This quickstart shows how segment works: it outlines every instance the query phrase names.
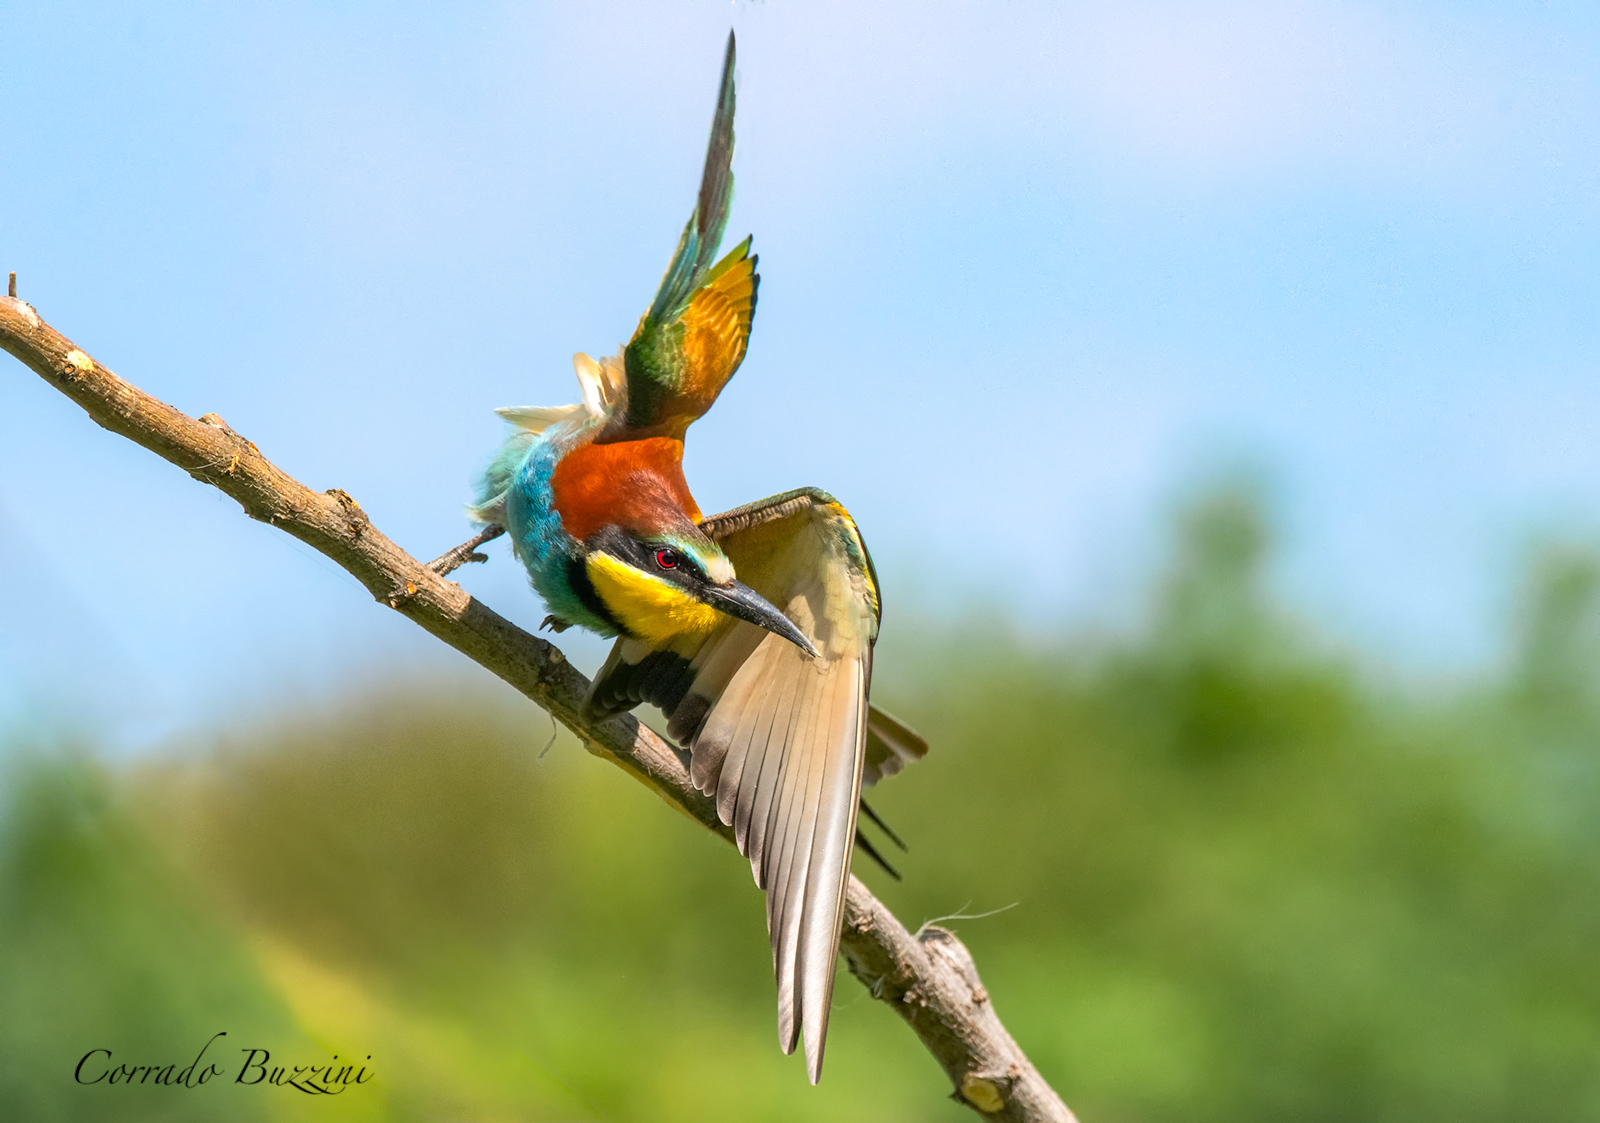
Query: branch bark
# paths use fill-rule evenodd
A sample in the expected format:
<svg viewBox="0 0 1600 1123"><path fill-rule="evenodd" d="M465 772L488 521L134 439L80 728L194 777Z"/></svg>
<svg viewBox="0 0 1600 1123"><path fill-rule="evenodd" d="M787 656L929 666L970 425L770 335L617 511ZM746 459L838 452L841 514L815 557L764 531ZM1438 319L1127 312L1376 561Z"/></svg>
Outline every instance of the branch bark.
<svg viewBox="0 0 1600 1123"><path fill-rule="evenodd" d="M571 730L590 752L623 768L673 807L732 842L732 830L719 822L714 801L695 790L680 758L668 744L628 713L593 725L580 719L579 707L589 682L554 646L511 623L393 543L375 527L354 500L340 489L315 492L279 469L214 413L194 419L124 381L42 321L33 308L14 296L0 297L0 345L77 404L100 426L131 440L234 498L250 517L277 527L328 556L356 578L374 597L514 686ZM945 1070L953 1085L952 1098L995 1120L1075 1122L1074 1117L1005 1030L979 980L971 954L949 931L928 925L914 936L853 876L848 887L842 946L850 971L903 1018Z"/></svg>

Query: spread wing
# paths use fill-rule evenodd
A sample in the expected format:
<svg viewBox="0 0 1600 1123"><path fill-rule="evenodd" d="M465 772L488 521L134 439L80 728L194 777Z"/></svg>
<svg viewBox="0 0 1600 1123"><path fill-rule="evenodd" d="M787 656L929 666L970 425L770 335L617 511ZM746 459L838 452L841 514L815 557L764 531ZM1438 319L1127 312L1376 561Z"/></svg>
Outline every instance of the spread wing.
<svg viewBox="0 0 1600 1123"><path fill-rule="evenodd" d="M756 882L767 891L767 916L778 984L780 1045L790 1053L803 1034L810 1079L820 1073L860 789L865 775L889 775L927 750L921 738L895 720L870 711L867 700L879 612L877 585L868 553L848 512L823 491L804 488L706 519L700 527L726 551L740 579L787 613L819 650L815 659L776 635L732 618L709 637L677 649L652 649L638 640L619 640L595 681L585 706L598 717L650 701L669 715L668 734L691 748L691 778L699 789L716 797L719 815L751 863Z"/></svg>
<svg viewBox="0 0 1600 1123"><path fill-rule="evenodd" d="M657 293L623 354L628 393L625 425L606 439L666 436L681 439L689 424L706 412L741 363L747 347L759 280L749 238L712 266L725 229L733 187L731 161L733 148L735 40L730 32L715 114L697 203Z"/></svg>

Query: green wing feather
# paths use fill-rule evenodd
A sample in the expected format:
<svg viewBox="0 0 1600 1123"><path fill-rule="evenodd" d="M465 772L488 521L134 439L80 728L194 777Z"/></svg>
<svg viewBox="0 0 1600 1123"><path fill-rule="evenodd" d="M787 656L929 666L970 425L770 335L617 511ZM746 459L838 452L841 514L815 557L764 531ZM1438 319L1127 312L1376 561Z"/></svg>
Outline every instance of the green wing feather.
<svg viewBox="0 0 1600 1123"><path fill-rule="evenodd" d="M661 322L671 318L685 305L704 274L723 237L732 193L731 161L734 143L733 127L735 112L734 72L736 49L734 33L730 32L697 204L647 315L647 320Z"/></svg>
<svg viewBox="0 0 1600 1123"><path fill-rule="evenodd" d="M713 265L727 222L733 189L731 166L734 140L736 45L730 33L697 203L656 295L623 355L628 386L627 438L658 434L676 436L707 409L743 359L755 302L757 280L749 238Z"/></svg>

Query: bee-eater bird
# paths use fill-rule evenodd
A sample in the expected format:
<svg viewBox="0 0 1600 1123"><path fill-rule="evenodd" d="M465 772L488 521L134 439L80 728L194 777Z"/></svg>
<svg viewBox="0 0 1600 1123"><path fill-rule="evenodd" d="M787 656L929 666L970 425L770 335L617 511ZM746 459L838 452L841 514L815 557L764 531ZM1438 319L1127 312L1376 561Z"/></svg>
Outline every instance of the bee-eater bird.
<svg viewBox="0 0 1600 1123"><path fill-rule="evenodd" d="M650 702L668 715L668 735L689 748L691 781L715 802L767 896L767 917L778 983L780 1044L790 1054L803 1034L809 1078L819 1080L861 787L926 752L920 737L867 704L881 604L873 564L853 519L835 499L817 488L802 488L706 518L695 504L681 469L687 427L710 408L745 356L759 284L749 238L715 261L732 198L735 41L730 33L698 200L656 295L627 345L613 358L574 357L583 401L559 408L509 408L496 411L514 428L487 472L472 516L504 527L558 631L573 624L618 639L584 699L584 716L599 719Z"/></svg>

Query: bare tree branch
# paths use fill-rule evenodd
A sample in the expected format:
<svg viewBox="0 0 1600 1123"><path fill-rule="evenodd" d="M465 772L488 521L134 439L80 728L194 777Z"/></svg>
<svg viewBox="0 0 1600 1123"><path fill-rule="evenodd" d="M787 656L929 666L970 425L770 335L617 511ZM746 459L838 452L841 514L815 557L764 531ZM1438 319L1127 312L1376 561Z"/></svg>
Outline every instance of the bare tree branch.
<svg viewBox="0 0 1600 1123"><path fill-rule="evenodd" d="M0 345L84 409L96 423L141 445L238 501L249 516L282 529L339 563L374 596L518 689L569 728L589 750L626 770L677 809L731 841L733 832L718 821L714 801L695 790L681 760L669 745L627 713L594 725L579 719L579 706L589 684L556 647L507 621L441 575L468 559L478 541L451 551L430 566L420 563L378 531L355 501L339 488L316 493L277 468L250 442L212 413L195 419L124 382L42 321L32 307L12 296L0 297ZM1001 1025L966 948L947 930L929 926L914 936L853 876L849 884L842 945L851 972L906 1021L946 1071L954 1087L953 1098L994 1119L1075 1123L1073 1116Z"/></svg>

